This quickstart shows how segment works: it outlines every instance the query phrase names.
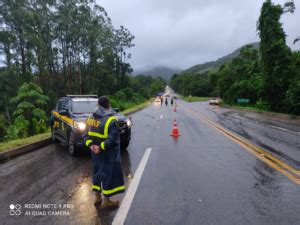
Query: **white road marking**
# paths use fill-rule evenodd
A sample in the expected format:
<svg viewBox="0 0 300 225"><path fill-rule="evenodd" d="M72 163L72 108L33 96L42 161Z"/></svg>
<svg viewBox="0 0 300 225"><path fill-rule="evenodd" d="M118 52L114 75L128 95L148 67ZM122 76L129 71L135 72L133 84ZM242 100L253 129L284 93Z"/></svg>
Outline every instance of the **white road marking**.
<svg viewBox="0 0 300 225"><path fill-rule="evenodd" d="M147 164L152 148L147 148L139 165L136 171L129 187L118 211L112 223L112 225L123 225L126 219L129 210L136 192L142 176L144 170Z"/></svg>
<svg viewBox="0 0 300 225"><path fill-rule="evenodd" d="M272 125L269 125L269 127L280 130L285 131L290 131L288 129L276 126Z"/></svg>
<svg viewBox="0 0 300 225"><path fill-rule="evenodd" d="M284 128L272 125L268 125L269 127L280 130L285 132L290 133L297 135L300 135L300 132L298 132Z"/></svg>
<svg viewBox="0 0 300 225"><path fill-rule="evenodd" d="M160 119L163 119L163 114L161 114Z"/></svg>

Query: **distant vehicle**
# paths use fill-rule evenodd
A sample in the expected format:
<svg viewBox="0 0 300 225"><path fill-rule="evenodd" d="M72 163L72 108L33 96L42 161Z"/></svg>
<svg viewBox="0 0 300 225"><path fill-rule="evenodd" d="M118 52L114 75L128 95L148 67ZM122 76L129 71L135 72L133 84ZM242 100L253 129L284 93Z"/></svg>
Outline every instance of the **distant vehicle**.
<svg viewBox="0 0 300 225"><path fill-rule="evenodd" d="M161 102L161 98L160 97L156 97L155 102Z"/></svg>
<svg viewBox="0 0 300 225"><path fill-rule="evenodd" d="M157 95L158 96L163 96L163 93L162 92L158 92Z"/></svg>
<svg viewBox="0 0 300 225"><path fill-rule="evenodd" d="M221 99L217 98L219 99L213 99L209 100L209 105L220 105L221 103Z"/></svg>
<svg viewBox="0 0 300 225"><path fill-rule="evenodd" d="M55 108L52 112L50 120L52 138L53 142L59 141L68 145L69 152L72 156L76 156L81 149L85 147L84 142L84 137L87 131L86 121L89 116L95 111L98 106L98 99L96 95L68 95L67 97L63 97L59 99ZM120 143L121 149L125 149L128 147L131 137L131 128L132 124L131 120L126 117L118 112L118 109L115 109L115 115L118 119L118 123L120 130Z"/></svg>

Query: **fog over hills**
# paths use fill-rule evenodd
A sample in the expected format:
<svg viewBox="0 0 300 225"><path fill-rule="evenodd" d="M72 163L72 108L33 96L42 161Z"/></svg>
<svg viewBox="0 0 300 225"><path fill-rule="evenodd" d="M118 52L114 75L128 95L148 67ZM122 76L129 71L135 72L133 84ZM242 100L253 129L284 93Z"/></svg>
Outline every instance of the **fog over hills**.
<svg viewBox="0 0 300 225"><path fill-rule="evenodd" d="M173 74L180 73L182 70L174 68L172 68L164 66L147 66L149 67L140 68L142 69L137 69L133 71L133 75L143 75L157 77L159 76L168 81L170 80Z"/></svg>
<svg viewBox="0 0 300 225"><path fill-rule="evenodd" d="M163 78L169 82L173 74L184 73L202 73L207 71L216 70L222 65L225 63L229 62L234 58L238 56L241 48L238 48L232 52L214 61L207 62L198 64L184 70L169 67L165 66L148 66L134 70L133 73L134 76L139 75L143 75L157 77L159 76ZM259 42L254 42L256 43L251 43L248 45L252 45L255 49L259 49Z"/></svg>

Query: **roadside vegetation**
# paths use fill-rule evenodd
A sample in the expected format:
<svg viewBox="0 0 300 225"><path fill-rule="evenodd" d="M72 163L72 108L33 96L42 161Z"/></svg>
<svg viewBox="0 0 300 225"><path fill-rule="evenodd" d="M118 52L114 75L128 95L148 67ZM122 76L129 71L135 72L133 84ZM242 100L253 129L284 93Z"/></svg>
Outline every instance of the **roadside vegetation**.
<svg viewBox="0 0 300 225"><path fill-rule="evenodd" d="M220 104L224 107L245 111L252 112L261 113L271 115L281 116L281 115L286 117L284 118L297 119L300 117L296 115L295 114L283 113L276 112L268 110L260 109L257 108L257 107L249 105L241 105L235 104L233 105L223 104L224 103Z"/></svg>
<svg viewBox="0 0 300 225"><path fill-rule="evenodd" d="M128 114L134 112L138 110L140 110L146 107L153 102L154 98L151 98L151 99L144 102L140 104L134 106L123 111L121 112L124 114Z"/></svg>
<svg viewBox="0 0 300 225"><path fill-rule="evenodd" d="M110 96L111 103L114 108L119 108L120 111L123 111L143 103L149 99L154 96L159 92L163 91L166 85L166 81L159 77L154 78L150 76L146 76L141 75L134 77L130 77L130 83L129 87L116 92L115 94Z"/></svg>
<svg viewBox="0 0 300 225"><path fill-rule="evenodd" d="M203 101L207 101L211 99L213 97L205 97L189 96L181 96L179 97L185 101L190 102Z"/></svg>
<svg viewBox="0 0 300 225"><path fill-rule="evenodd" d="M47 132L50 112L54 107L58 98L67 94L85 94L110 95L113 107L117 107L122 111L144 102L158 92L163 91L166 83L163 79L144 76L130 76L132 69L128 61L131 56L129 51L134 45L134 36L125 26L114 27L106 11L94 1L71 0L67 1L62 0L54 1L49 0L41 1L22 0L18 1L3 0L0 6L0 16L1 20L0 33L1 66L0 71L0 142L24 138L34 135Z"/></svg>
<svg viewBox="0 0 300 225"><path fill-rule="evenodd" d="M251 45L246 45L240 50L240 54L229 62L219 67L217 71L213 70L202 73L194 73L190 71L173 75L170 84L177 92L186 96L190 95L195 96L220 96L226 104L233 105L237 105L237 99L249 99L250 103L247 106L262 110L300 115L300 51L292 51L286 44L286 35L283 29L280 21L281 17L284 13L293 13L295 9L293 2L288 2L284 6L273 4L271 0L266 0L261 9L261 14L258 20L257 28L260 38L260 43L258 51ZM294 44L298 44L299 39L296 39Z"/></svg>
<svg viewBox="0 0 300 225"><path fill-rule="evenodd" d="M30 137L18 139L17 140L13 140L5 142L1 142L0 145L0 152L3 152L12 149L22 146L26 145L39 141L44 140L51 137L51 136L50 132L49 132L42 134L34 135Z"/></svg>

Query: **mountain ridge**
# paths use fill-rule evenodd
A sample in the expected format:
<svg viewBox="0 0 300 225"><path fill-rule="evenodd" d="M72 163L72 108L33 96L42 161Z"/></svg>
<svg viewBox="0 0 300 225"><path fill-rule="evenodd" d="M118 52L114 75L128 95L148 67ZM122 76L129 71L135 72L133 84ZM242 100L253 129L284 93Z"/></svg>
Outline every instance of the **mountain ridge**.
<svg viewBox="0 0 300 225"><path fill-rule="evenodd" d="M217 60L206 62L201 64L197 64L182 71L181 73L202 73L213 70L217 70L219 67L225 63L229 62L233 59L239 55L240 51L241 48L247 45L251 45L256 49L260 48L259 47L259 42L254 42L245 45L222 57L217 59Z"/></svg>
<svg viewBox="0 0 300 225"><path fill-rule="evenodd" d="M196 74L204 73L209 71L216 70L222 65L229 62L233 59L239 55L240 51L241 48L247 45L251 45L256 49L260 48L259 47L259 42L254 42L245 45L224 56L217 59L216 60L198 64L195 65L183 70L182 69L167 67L169 66L158 65L160 66L149 66L137 69L134 69L133 73L132 74L133 76L142 75L156 77L161 77L167 81L168 82L169 82L174 74L193 73L198 73Z"/></svg>

